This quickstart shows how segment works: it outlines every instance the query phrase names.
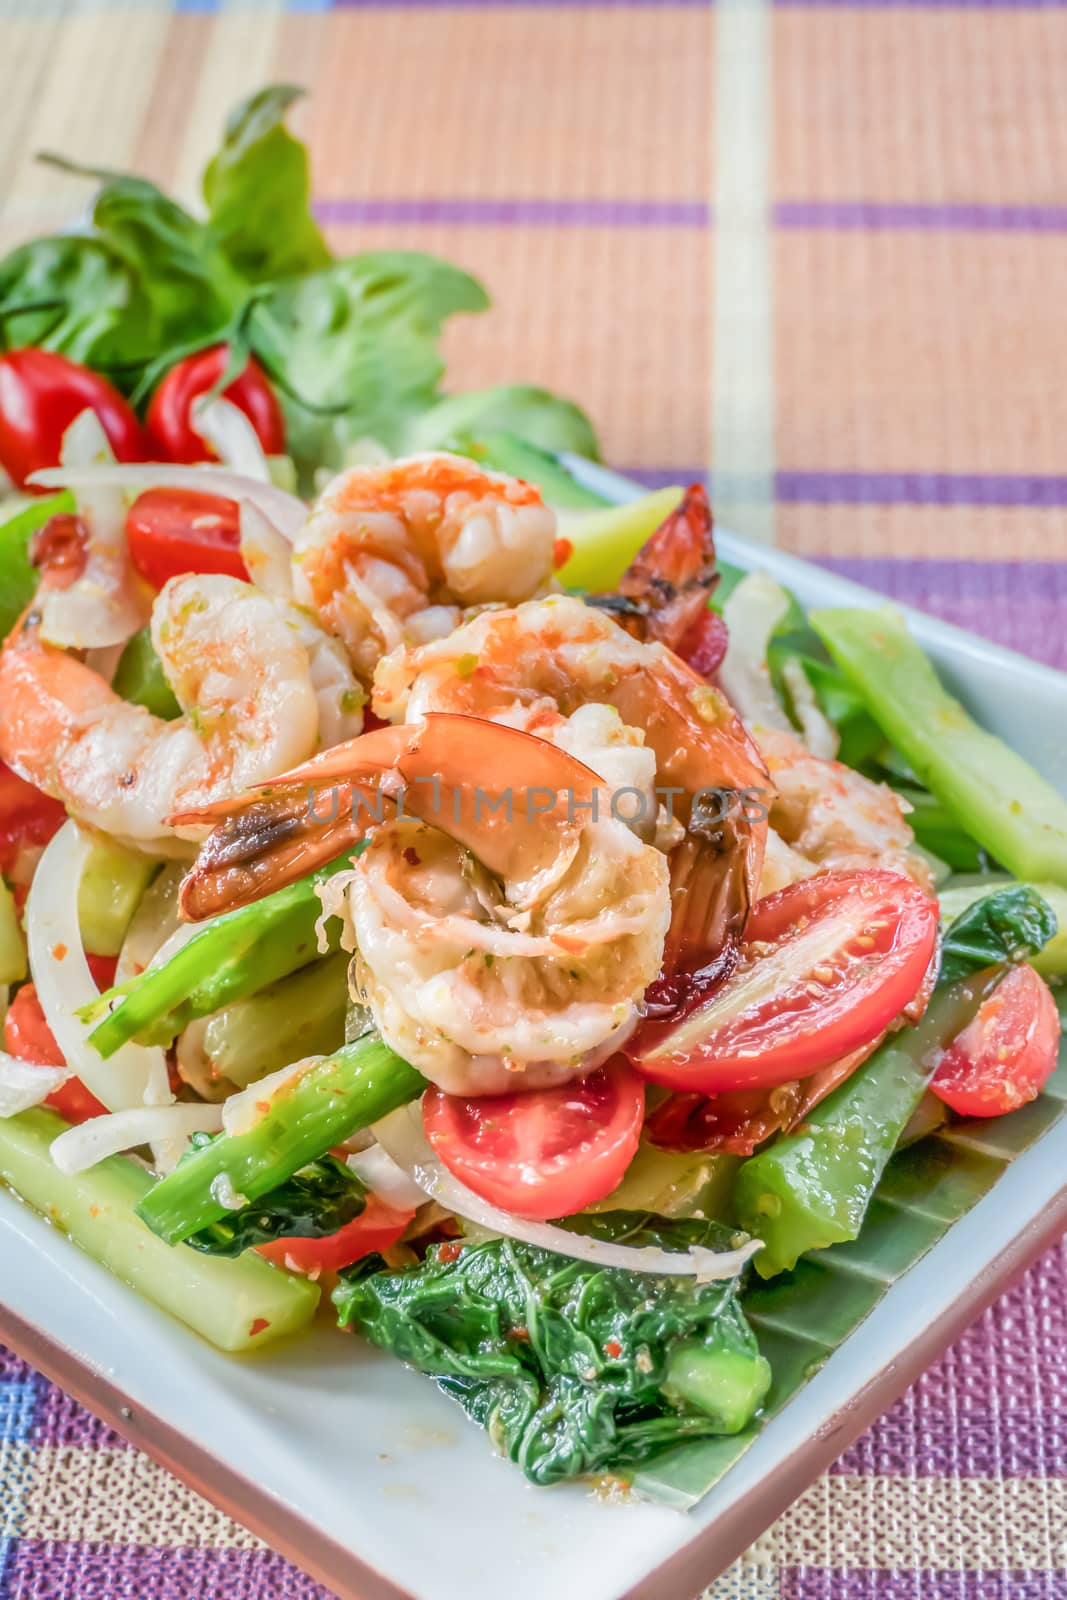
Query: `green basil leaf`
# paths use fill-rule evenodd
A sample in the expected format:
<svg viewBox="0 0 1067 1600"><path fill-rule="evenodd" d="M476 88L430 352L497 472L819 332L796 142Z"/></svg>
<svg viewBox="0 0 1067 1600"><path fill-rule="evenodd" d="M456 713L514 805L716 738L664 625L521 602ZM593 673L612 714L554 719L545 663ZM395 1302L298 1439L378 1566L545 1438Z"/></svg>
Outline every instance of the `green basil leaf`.
<svg viewBox="0 0 1067 1600"><path fill-rule="evenodd" d="M443 323L453 314L481 312L490 304L482 286L462 270L432 256L394 250L356 255L306 276L276 285L258 300L248 326L250 345L278 386L286 412L290 453L305 472L320 465L335 468L343 464L346 448L361 438L374 438L393 451L403 447L411 418L433 403L444 367L438 344Z"/></svg>
<svg viewBox="0 0 1067 1600"><path fill-rule="evenodd" d="M138 316L139 293L133 276L125 264L101 242L82 234L34 239L14 250L0 262L0 316L8 346L39 346L65 354L74 361L91 364L98 350L104 349L128 316ZM37 307L41 310L19 311L21 307Z"/></svg>
<svg viewBox="0 0 1067 1600"><path fill-rule="evenodd" d="M247 279L255 283L303 274L328 265L333 258L310 212L309 162L306 147L289 133L284 121L287 110L305 91L292 85L271 85L242 102L228 118L221 146L203 175L203 192L213 233L233 266Z"/></svg>
<svg viewBox="0 0 1067 1600"><path fill-rule="evenodd" d="M938 985L947 985L982 969L1007 962L1017 964L1038 953L1056 934L1058 927L1056 915L1045 899L1031 887L1020 884L999 888L972 904L951 923L944 935Z"/></svg>

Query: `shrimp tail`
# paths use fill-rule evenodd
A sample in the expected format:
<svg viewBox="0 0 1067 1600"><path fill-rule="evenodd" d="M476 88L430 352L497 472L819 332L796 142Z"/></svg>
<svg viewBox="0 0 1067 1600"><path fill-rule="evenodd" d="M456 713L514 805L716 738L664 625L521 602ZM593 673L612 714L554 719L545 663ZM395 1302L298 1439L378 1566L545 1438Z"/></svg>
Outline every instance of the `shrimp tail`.
<svg viewBox="0 0 1067 1600"><path fill-rule="evenodd" d="M599 781L593 772L569 754L533 735L471 715L433 713L416 723L379 728L339 746L242 795L169 818L171 827L212 828L179 894L184 919L199 920L274 892L354 847L385 814L382 805L436 826L469 849L493 875L531 881L553 861L568 837L577 837Z"/></svg>
<svg viewBox="0 0 1067 1600"><path fill-rule="evenodd" d="M696 483L687 490L681 502L656 529L629 565L614 593L588 596L588 603L610 611L619 625L639 641L657 640L676 650L707 608L708 600L718 580L713 533L713 518L705 489Z"/></svg>

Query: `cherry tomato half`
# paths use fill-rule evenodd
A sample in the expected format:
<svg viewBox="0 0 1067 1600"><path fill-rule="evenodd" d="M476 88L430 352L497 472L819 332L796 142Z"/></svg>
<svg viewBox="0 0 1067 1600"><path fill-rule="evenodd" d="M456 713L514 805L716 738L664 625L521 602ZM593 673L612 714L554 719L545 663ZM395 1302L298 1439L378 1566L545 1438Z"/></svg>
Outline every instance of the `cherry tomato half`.
<svg viewBox="0 0 1067 1600"><path fill-rule="evenodd" d="M19 988L5 1016L3 1033L4 1047L10 1054L23 1061L42 1066L64 1066L64 1058L46 1020L34 984L28 983ZM46 1098L45 1103L71 1123L80 1123L106 1113L107 1109L77 1077L72 1077ZM88 961L95 980L101 989L108 987L114 980L115 962L113 958L90 956Z"/></svg>
<svg viewBox="0 0 1067 1600"><path fill-rule="evenodd" d="M229 346L218 345L191 355L174 366L154 392L145 421L150 444L159 459L188 463L218 458L214 451L193 427L192 402L211 391L222 377L229 359ZM266 454L281 454L285 448L285 428L281 407L261 366L251 355L241 374L222 391L222 396L247 415Z"/></svg>
<svg viewBox="0 0 1067 1600"><path fill-rule="evenodd" d="M934 953L938 921L938 905L910 879L892 872L825 873L767 896L754 907L745 936L749 942L738 967L709 1000L675 1023L646 1023L626 1050L642 1075L669 1087L709 1094L782 1084L808 1075L877 1038L919 992Z"/></svg>
<svg viewBox="0 0 1067 1600"><path fill-rule="evenodd" d="M151 584L159 590L171 578L188 572L219 573L247 580L248 573L240 553L239 507L234 501L195 490L155 488L142 493L129 508L126 521L127 544L134 567Z"/></svg>
<svg viewBox="0 0 1067 1600"><path fill-rule="evenodd" d="M20 489L27 487L26 480L33 471L59 465L62 436L77 416L86 409L94 410L119 461L143 461L146 457L145 439L133 409L106 378L74 363L58 353L34 348L12 350L0 357L0 464Z"/></svg>
<svg viewBox="0 0 1067 1600"><path fill-rule="evenodd" d="M575 1213L608 1195L618 1184L636 1152L644 1114L644 1090L641 1081L620 1056L585 1077L548 1089L467 1099L430 1088L423 1099L424 1127L430 1143L444 1165L476 1194L511 1214L538 1221Z"/></svg>
<svg viewBox="0 0 1067 1600"><path fill-rule="evenodd" d="M46 845L66 819L66 812L62 804L22 779L4 763L0 762L0 872L11 873L22 850L28 847L38 847Z"/></svg>
<svg viewBox="0 0 1067 1600"><path fill-rule="evenodd" d="M339 1271L368 1255L385 1250L399 1239L413 1218L414 1210L397 1210L388 1206L374 1194L370 1194L363 1212L333 1235L320 1238L293 1238L281 1239L257 1246L258 1252L272 1262L296 1272L312 1275L325 1271Z"/></svg>
<svg viewBox="0 0 1067 1600"><path fill-rule="evenodd" d="M1050 988L1031 967L1024 965L1011 968L968 1025L946 1050L929 1088L955 1112L968 1117L990 1117L1007 1113L1036 1098L1056 1067L1060 1034L1060 1017Z"/></svg>

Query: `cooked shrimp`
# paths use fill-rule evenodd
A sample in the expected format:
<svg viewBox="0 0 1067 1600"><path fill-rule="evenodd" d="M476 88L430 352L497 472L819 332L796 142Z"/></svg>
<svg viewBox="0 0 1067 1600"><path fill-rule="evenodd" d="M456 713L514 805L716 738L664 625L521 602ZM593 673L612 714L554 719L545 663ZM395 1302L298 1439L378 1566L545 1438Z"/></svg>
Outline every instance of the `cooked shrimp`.
<svg viewBox="0 0 1067 1600"><path fill-rule="evenodd" d="M932 886L928 863L916 852L914 836L906 820L903 802L888 786L874 782L841 763L813 755L798 735L761 727L756 739L773 781L775 793L769 816L774 843L769 841L762 884L763 894L822 870L855 870L876 867L908 875L925 888Z"/></svg>
<svg viewBox="0 0 1067 1600"><path fill-rule="evenodd" d="M74 817L128 842L162 854L188 853L164 821L171 812L268 777L314 752L322 730L344 737L349 730L340 696L354 687L338 688L336 651L305 618L231 577L192 574L171 580L157 597L152 614L152 639L184 715L169 723L120 698L86 664L43 641L38 613L31 609L0 652L0 703L4 708L0 757L36 785L65 803Z"/></svg>
<svg viewBox="0 0 1067 1600"><path fill-rule="evenodd" d="M430 711L462 711L508 723L565 744L573 738L562 726L581 706L611 707L625 729L622 742L645 747L628 758L649 763L628 787L647 791L650 772L669 803L669 823L675 830L671 860L673 914L668 949L668 977L650 998L651 1006L673 1008L732 963L759 880L766 826L767 773L752 742L723 697L659 643L643 643L628 636L605 614L573 597L553 596L508 610L485 612L442 640L385 657L375 676L373 706L382 717L415 719ZM649 820L649 809L635 795L618 808ZM596 769L606 744L582 753Z"/></svg>
<svg viewBox="0 0 1067 1600"><path fill-rule="evenodd" d="M695 625L700 624L707 611L709 597L719 579L713 536L713 520L706 492L701 485L691 485L680 502L644 544L623 575L614 593L589 595L589 603L609 612L626 631L639 640L658 640L678 651Z"/></svg>
<svg viewBox="0 0 1067 1600"><path fill-rule="evenodd" d="M358 673L368 684L379 657L403 643L423 641L449 632L461 619L461 608L496 603L513 604L538 594L550 579L556 526L554 513L542 503L538 490L520 480L488 471L463 458L443 453L418 456L381 466L353 468L337 477L323 492L294 547L295 597L315 611L329 631L343 642Z"/></svg>
<svg viewBox="0 0 1067 1600"><path fill-rule="evenodd" d="M670 914L669 868L664 854L593 804L598 776L562 749L507 726L470 716L431 715L416 724L378 729L235 802L223 802L177 819L183 824L219 821L183 891L183 907L200 916L250 897L307 868L297 836L318 831L330 855L366 833L370 842L348 873L330 879L323 906L344 916L359 990L386 1042L441 1086L454 1092L479 1094L555 1082L592 1068L615 1050L635 1025L644 994L660 970ZM332 781L332 804L319 804ZM398 807L386 818L382 802Z"/></svg>

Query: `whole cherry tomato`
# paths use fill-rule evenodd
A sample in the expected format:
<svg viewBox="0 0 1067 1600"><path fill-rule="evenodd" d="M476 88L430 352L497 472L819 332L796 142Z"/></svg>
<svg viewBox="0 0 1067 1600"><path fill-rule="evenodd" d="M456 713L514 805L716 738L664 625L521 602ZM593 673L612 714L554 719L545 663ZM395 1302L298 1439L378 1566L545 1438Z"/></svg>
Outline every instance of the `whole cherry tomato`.
<svg viewBox="0 0 1067 1600"><path fill-rule="evenodd" d="M229 347L218 345L188 356L172 368L153 394L146 420L150 444L158 458L187 464L216 458L216 454L193 426L192 407L195 400L211 391L222 377L229 359ZM244 413L250 421L266 454L281 454L285 448L285 427L280 405L261 366L251 355L240 375L223 390L221 395Z"/></svg>
<svg viewBox="0 0 1067 1600"><path fill-rule="evenodd" d="M99 419L118 461L143 461L146 457L144 437L136 415L126 401L106 378L54 352L33 348L15 349L0 356L0 464L19 488L34 488L25 481L33 471L59 465L63 433L83 410L92 409Z"/></svg>

